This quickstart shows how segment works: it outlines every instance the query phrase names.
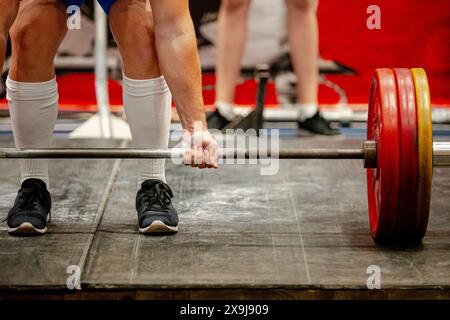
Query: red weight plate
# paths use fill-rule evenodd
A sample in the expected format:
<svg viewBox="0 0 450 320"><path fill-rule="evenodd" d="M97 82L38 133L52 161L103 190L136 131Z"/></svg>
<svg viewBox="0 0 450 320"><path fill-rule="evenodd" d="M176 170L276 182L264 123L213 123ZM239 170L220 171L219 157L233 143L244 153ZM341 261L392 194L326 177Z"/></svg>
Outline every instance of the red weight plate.
<svg viewBox="0 0 450 320"><path fill-rule="evenodd" d="M395 224L397 213L398 200L399 168L399 144L398 121L397 94L395 76L393 70L389 69L377 69L373 78L370 95L367 134L367 140L376 140L377 146L377 169L368 169L367 174L367 185L370 223L372 236L377 243L384 244L392 243L395 232Z"/></svg>
<svg viewBox="0 0 450 320"><path fill-rule="evenodd" d="M418 133L417 122L416 101L413 75L409 69L394 69L396 79L398 104L400 156L399 159L399 177L398 206L396 226L396 241L403 243L415 242L416 238L413 232L417 202L418 172Z"/></svg>

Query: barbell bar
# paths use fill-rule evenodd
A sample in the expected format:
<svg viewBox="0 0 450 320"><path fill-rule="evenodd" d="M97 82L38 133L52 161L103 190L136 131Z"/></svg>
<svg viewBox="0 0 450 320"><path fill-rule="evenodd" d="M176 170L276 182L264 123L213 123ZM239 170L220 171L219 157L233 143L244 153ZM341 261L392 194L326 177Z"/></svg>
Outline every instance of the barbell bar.
<svg viewBox="0 0 450 320"><path fill-rule="evenodd" d="M106 159L122 158L125 159L160 159L181 158L188 149L177 148L162 150L137 149L93 148L87 148L85 149L26 149L22 150L12 149L0 149L0 158L15 159L38 158L78 158L85 159L89 158ZM364 149L323 149L319 148L307 149L285 149L273 152L269 150L262 151L258 149L221 149L217 151L220 158L248 159L253 158L259 159L275 157L279 159L364 159Z"/></svg>
<svg viewBox="0 0 450 320"><path fill-rule="evenodd" d="M70 148L26 149L0 148L0 159L164 159L181 158L188 149L179 148L165 149L155 149L109 148ZM341 149L319 148L291 149L281 149L277 151L254 149L243 149L231 148L218 150L219 157L223 159L231 158L234 159L339 159L359 159L364 160L365 168L377 168L376 149L376 142L372 140L365 140L363 148L357 149ZM433 167L450 167L450 142L433 142Z"/></svg>

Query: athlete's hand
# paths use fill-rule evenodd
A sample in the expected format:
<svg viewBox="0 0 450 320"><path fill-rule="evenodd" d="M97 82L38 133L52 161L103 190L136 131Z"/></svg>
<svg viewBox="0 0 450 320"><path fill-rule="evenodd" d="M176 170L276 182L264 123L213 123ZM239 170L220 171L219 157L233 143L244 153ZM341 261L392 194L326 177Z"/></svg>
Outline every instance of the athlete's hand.
<svg viewBox="0 0 450 320"><path fill-rule="evenodd" d="M184 134L182 143L182 147L187 149L183 156L183 163L187 166L197 167L201 169L208 168L218 168L218 144L208 130L204 129L199 131L194 132L193 134L186 130L184 130Z"/></svg>

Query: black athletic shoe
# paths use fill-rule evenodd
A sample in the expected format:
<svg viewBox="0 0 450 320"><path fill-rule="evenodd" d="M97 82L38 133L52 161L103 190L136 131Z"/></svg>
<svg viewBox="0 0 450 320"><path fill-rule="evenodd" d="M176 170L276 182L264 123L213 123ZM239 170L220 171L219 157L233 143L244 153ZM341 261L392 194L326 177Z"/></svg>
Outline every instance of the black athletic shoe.
<svg viewBox="0 0 450 320"><path fill-rule="evenodd" d="M47 229L47 218L50 222L51 197L43 180L30 178L26 180L22 183L21 188L18 192L14 205L9 212L6 219L9 233L17 235L40 235L46 233Z"/></svg>
<svg viewBox="0 0 450 320"><path fill-rule="evenodd" d="M137 193L136 198L136 208L138 215L139 232L144 234L157 233L174 233L178 231L178 214L171 202L171 198L173 198L173 194L169 186L165 183L159 180L154 179L150 179L143 182L140 189Z"/></svg>
<svg viewBox="0 0 450 320"><path fill-rule="evenodd" d="M339 130L335 129L331 127L329 122L321 116L319 112L317 112L314 116L310 118L300 122L300 121L297 122L299 128L304 129L316 134L323 135L327 135L331 136L334 135L338 135L340 134Z"/></svg>
<svg viewBox="0 0 450 320"><path fill-rule="evenodd" d="M213 113L208 116L207 119L208 128L211 129L216 129L220 130L226 127L230 122L229 120L228 120L220 114L220 112L216 109Z"/></svg>

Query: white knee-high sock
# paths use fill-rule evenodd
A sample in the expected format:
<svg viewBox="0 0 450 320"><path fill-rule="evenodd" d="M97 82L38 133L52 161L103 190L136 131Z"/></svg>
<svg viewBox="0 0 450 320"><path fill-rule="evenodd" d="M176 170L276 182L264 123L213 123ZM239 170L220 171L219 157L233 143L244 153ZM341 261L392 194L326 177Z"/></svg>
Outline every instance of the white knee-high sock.
<svg viewBox="0 0 450 320"><path fill-rule="evenodd" d="M123 75L123 96L124 108L128 121L133 140L133 144L137 148L162 149L168 148L170 130L171 114L171 105L172 97L164 77L144 80L134 80ZM166 183L165 172L165 160L161 159L147 159L138 161L139 172L138 181L139 186L144 181L148 179L158 179Z"/></svg>
<svg viewBox="0 0 450 320"><path fill-rule="evenodd" d="M14 81L8 78L6 82L7 90L7 97L13 129L15 143L17 148L46 148L50 146L57 117L58 111L58 93L56 79L39 83L27 83ZM39 159L26 159L20 161L21 166L22 182L29 178L35 178L43 180L49 186L48 167L48 161Z"/></svg>

